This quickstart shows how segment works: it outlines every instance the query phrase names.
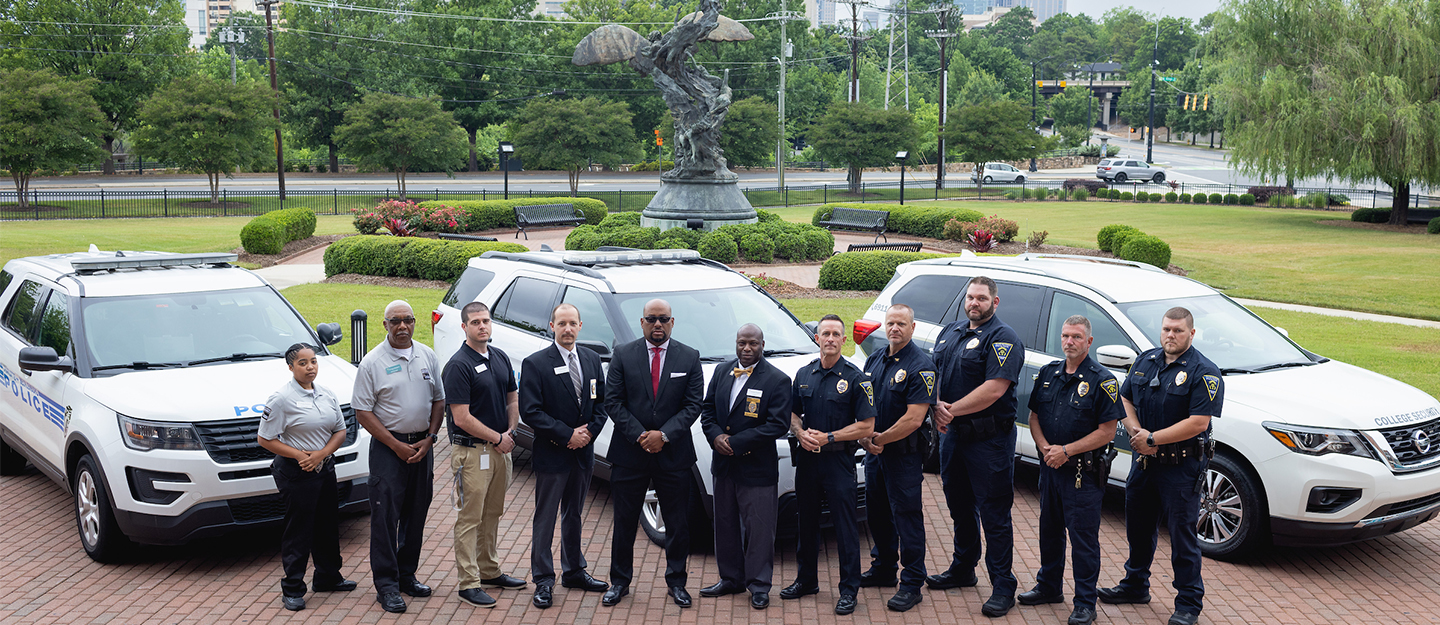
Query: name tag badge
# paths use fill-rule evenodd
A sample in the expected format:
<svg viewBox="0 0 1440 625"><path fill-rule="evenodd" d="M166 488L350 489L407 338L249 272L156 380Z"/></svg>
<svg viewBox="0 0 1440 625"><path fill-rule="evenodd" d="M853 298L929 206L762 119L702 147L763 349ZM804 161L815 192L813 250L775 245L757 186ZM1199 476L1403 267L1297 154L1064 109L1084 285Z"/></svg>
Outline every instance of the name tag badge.
<svg viewBox="0 0 1440 625"><path fill-rule="evenodd" d="M758 418L758 411L759 399L751 397L746 399L747 403L746 410L743 416L750 418Z"/></svg>
<svg viewBox="0 0 1440 625"><path fill-rule="evenodd" d="M422 369L422 379L426 381L432 380L431 379L430 373L427 368Z"/></svg>
<svg viewBox="0 0 1440 625"><path fill-rule="evenodd" d="M474 369L476 373L483 373L488 370L488 366L485 364L479 364Z"/></svg>
<svg viewBox="0 0 1440 625"><path fill-rule="evenodd" d="M686 372L673 372L670 374L670 378L678 378L686 376Z"/></svg>
<svg viewBox="0 0 1440 625"><path fill-rule="evenodd" d="M569 370L568 366L561 366L553 368L556 375L568 374Z"/></svg>
<svg viewBox="0 0 1440 625"><path fill-rule="evenodd" d="M747 389L747 397L759 398L763 396L763 391L758 389Z"/></svg>
<svg viewBox="0 0 1440 625"><path fill-rule="evenodd" d="M385 371L387 375L392 374L398 373L402 370L402 366L398 364L388 367L387 367Z"/></svg>
<svg viewBox="0 0 1440 625"><path fill-rule="evenodd" d="M597 394L597 379L590 379L590 398L593 400L598 399Z"/></svg>
<svg viewBox="0 0 1440 625"><path fill-rule="evenodd" d="M490 459L488 453L480 456L480 470L488 470L490 467Z"/></svg>

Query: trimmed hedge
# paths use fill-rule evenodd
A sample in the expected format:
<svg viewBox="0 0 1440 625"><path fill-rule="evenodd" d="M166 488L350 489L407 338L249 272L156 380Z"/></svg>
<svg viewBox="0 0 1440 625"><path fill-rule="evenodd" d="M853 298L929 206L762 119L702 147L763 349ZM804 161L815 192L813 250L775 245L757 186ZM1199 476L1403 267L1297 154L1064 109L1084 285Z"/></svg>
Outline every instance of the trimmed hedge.
<svg viewBox="0 0 1440 625"><path fill-rule="evenodd" d="M1427 234L1440 234L1440 217L1436 217L1429 221L1427 225Z"/></svg>
<svg viewBox="0 0 1440 625"><path fill-rule="evenodd" d="M1239 197L1237 194L1229 193L1223 196L1223 200L1225 205L1239 205Z"/></svg>
<svg viewBox="0 0 1440 625"><path fill-rule="evenodd" d="M1255 203L1268 204L1271 196L1288 195L1293 196L1295 191L1293 188L1282 186L1252 186L1247 189L1247 193L1253 196Z"/></svg>
<svg viewBox="0 0 1440 625"><path fill-rule="evenodd" d="M344 238L330 245L324 255L326 277L344 273L453 281L463 272L470 258L478 256L487 251L526 252L527 248L520 244L505 242L472 242L450 241L416 237L398 237L379 235L361 235Z"/></svg>
<svg viewBox="0 0 1440 625"><path fill-rule="evenodd" d="M913 261L953 255L931 253L911 252L875 251L871 252L851 252L835 254L821 266L818 285L820 289L877 291L882 290L894 275L895 270L899 265Z"/></svg>
<svg viewBox="0 0 1440 625"><path fill-rule="evenodd" d="M1150 194L1149 201L1152 203L1157 203L1161 201L1163 197L1159 192L1155 192Z"/></svg>
<svg viewBox="0 0 1440 625"><path fill-rule="evenodd" d="M740 251L748 261L761 263L773 263L775 246L773 239L767 235L757 232L745 236L740 245Z"/></svg>
<svg viewBox="0 0 1440 625"><path fill-rule="evenodd" d="M1147 236L1142 231L1132 228L1115 232L1111 237L1110 243L1111 245L1111 253L1119 256L1124 246L1129 239L1140 236Z"/></svg>
<svg viewBox="0 0 1440 625"><path fill-rule="evenodd" d="M576 228L566 237L566 250L594 250L601 246L616 246L643 249L693 249L701 252L702 256L723 262L733 262L742 251L747 259L757 262L773 262L778 257L795 261L818 260L829 257L835 247L832 233L818 227L775 220L768 220L753 224L733 224L724 226L711 233L678 227L661 232L658 228L642 228L638 226L640 212L613 213L597 226L583 225ZM707 247L702 244L713 234L731 239L735 249L714 243Z"/></svg>
<svg viewBox="0 0 1440 625"><path fill-rule="evenodd" d="M1120 198L1123 201L1130 201L1135 199L1134 193L1127 191L1123 191Z"/></svg>
<svg viewBox="0 0 1440 625"><path fill-rule="evenodd" d="M608 214L607 206L603 201L591 198L562 196L558 197L530 198L503 200L461 201L426 201L418 204L419 208L429 211L447 207L458 208L467 215L464 231L470 232L501 228L515 228L514 206L538 205L571 204L585 215L587 224L599 224Z"/></svg>
<svg viewBox="0 0 1440 625"><path fill-rule="evenodd" d="M1192 195L1188 193L1184 193L1179 195L1179 203L1191 203L1192 199Z"/></svg>
<svg viewBox="0 0 1440 625"><path fill-rule="evenodd" d="M738 254L738 246L733 237L718 231L712 231L703 237L697 249L702 257L728 264L736 261Z"/></svg>
<svg viewBox="0 0 1440 625"><path fill-rule="evenodd" d="M1115 235L1122 231L1129 231L1140 232L1132 226L1121 224L1112 224L1101 228L1097 234L1097 246L1101 251L1114 252L1115 248L1113 242Z"/></svg>
<svg viewBox="0 0 1440 625"><path fill-rule="evenodd" d="M272 211L256 217L246 224L241 231L241 244L247 253L272 255L280 253L286 243L312 237L316 228L316 217L313 211L307 208L293 208Z"/></svg>
<svg viewBox="0 0 1440 625"><path fill-rule="evenodd" d="M1166 203L1175 203L1178 199L1178 194L1172 191L1171 192L1167 192L1164 196Z"/></svg>
<svg viewBox="0 0 1440 625"><path fill-rule="evenodd" d="M1169 245L1157 237L1141 234L1137 234L1124 240L1123 246L1118 254L1122 259L1146 263L1164 269L1168 268L1172 253Z"/></svg>
<svg viewBox="0 0 1440 625"><path fill-rule="evenodd" d="M1107 189L1108 185L1104 180L1093 178L1084 178L1080 179L1068 179L1063 182L1062 187L1067 193L1071 193L1078 188L1084 188L1087 192L1092 194L1096 191L1102 189Z"/></svg>
<svg viewBox="0 0 1440 625"><path fill-rule="evenodd" d="M1350 221L1368 223L1387 223L1389 220L1391 209L1371 208L1359 208L1352 212Z"/></svg>
<svg viewBox="0 0 1440 625"><path fill-rule="evenodd" d="M1072 199L1080 201L1085 201L1089 199L1089 192L1084 188L1075 189L1071 192L1072 196Z"/></svg>
<svg viewBox="0 0 1440 625"><path fill-rule="evenodd" d="M1208 203L1211 204L1218 205L1224 203L1224 196L1219 193L1213 193L1208 196Z"/></svg>
<svg viewBox="0 0 1440 625"><path fill-rule="evenodd" d="M1239 195L1239 205L1251 206L1255 205L1256 201L1256 197L1250 193L1247 193Z"/></svg>
<svg viewBox="0 0 1440 625"><path fill-rule="evenodd" d="M1094 197L1100 199L1104 199L1108 197L1109 189L1096 189Z"/></svg>
<svg viewBox="0 0 1440 625"><path fill-rule="evenodd" d="M982 213L969 209L946 207L867 203L834 203L823 205L817 208L812 216L812 225L818 226L821 221L828 220L836 207L867 210L884 210L890 213L887 223L887 230L900 233L933 238L942 238L944 224L951 219L962 221L978 221L984 217Z"/></svg>
<svg viewBox="0 0 1440 625"><path fill-rule="evenodd" d="M1134 201L1143 203L1149 201L1149 193L1144 191L1140 191L1135 193L1134 197Z"/></svg>
<svg viewBox="0 0 1440 625"><path fill-rule="evenodd" d="M1193 203L1198 204L1206 204L1208 197L1205 193L1198 193L1193 196Z"/></svg>
<svg viewBox="0 0 1440 625"><path fill-rule="evenodd" d="M317 225L317 219L315 213L310 208L293 208L272 211L266 214L286 229L287 242L306 239L313 235Z"/></svg>

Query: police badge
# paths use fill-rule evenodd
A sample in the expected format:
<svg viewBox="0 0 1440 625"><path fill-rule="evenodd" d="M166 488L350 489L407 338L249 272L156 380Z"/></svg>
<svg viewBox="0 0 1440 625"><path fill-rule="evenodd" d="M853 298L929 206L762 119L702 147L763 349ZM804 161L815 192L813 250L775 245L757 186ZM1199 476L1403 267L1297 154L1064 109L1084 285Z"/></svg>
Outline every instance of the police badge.
<svg viewBox="0 0 1440 625"><path fill-rule="evenodd" d="M1182 370L1176 374L1175 380L1175 384L1178 386L1184 384L1188 378L1186 371Z"/></svg>
<svg viewBox="0 0 1440 625"><path fill-rule="evenodd" d="M837 381L836 388L837 393L844 394L848 389L848 383L845 379L841 379Z"/></svg>
<svg viewBox="0 0 1440 625"><path fill-rule="evenodd" d="M966 349L973 349L978 346L980 342L978 338L973 338L965 345Z"/></svg>
<svg viewBox="0 0 1440 625"><path fill-rule="evenodd" d="M1080 382L1078 389L1078 396L1083 397L1087 395L1090 388L1089 382Z"/></svg>
<svg viewBox="0 0 1440 625"><path fill-rule="evenodd" d="M906 377L906 371L903 369L898 370L893 379L893 382L897 384L903 382Z"/></svg>
<svg viewBox="0 0 1440 625"><path fill-rule="evenodd" d="M759 398L749 397L747 399L746 413L745 411L744 416L752 418L758 418L758 410Z"/></svg>

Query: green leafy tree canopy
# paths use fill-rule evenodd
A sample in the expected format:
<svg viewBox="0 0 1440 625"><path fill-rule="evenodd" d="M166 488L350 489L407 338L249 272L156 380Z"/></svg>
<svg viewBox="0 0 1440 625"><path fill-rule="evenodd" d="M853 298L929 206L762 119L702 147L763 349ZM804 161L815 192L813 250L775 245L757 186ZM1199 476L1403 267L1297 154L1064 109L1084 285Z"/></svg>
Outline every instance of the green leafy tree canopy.
<svg viewBox="0 0 1440 625"><path fill-rule="evenodd" d="M809 133L811 143L822 160L846 163L849 169L849 189L851 193L861 193L861 175L863 168L889 165L895 162L896 153L901 150L915 150L919 134L910 113L902 108L880 109L871 108L862 103L836 103Z"/></svg>
<svg viewBox="0 0 1440 625"><path fill-rule="evenodd" d="M435 99L416 99L381 93L370 93L345 113L345 123L335 130L336 141L343 152L365 169L390 169L396 174L399 197L404 200L406 192L406 174L411 171L443 171L450 174L464 163L469 151L468 137L450 112L443 110Z"/></svg>
<svg viewBox="0 0 1440 625"><path fill-rule="evenodd" d="M158 160L171 162L184 169L201 171L208 176L212 203L219 201L219 179L221 175L229 176L239 167L249 166L271 152L273 140L269 135L275 128L271 113L275 97L267 85L254 80L236 85L203 75L177 79L156 92L144 102L137 117L140 125L132 135L135 149L141 154Z"/></svg>
<svg viewBox="0 0 1440 625"><path fill-rule="evenodd" d="M968 106L952 111L946 124L945 135L947 142L964 155L964 160L975 163L977 172L988 162L1033 158L1048 144L1047 140L1039 135L1031 125L1029 107L1011 101L997 101Z"/></svg>
<svg viewBox="0 0 1440 625"><path fill-rule="evenodd" d="M564 170L568 173L572 196L577 195L579 172L593 163L615 165L638 154L628 105L622 102L607 102L596 98L570 99L543 98L530 101L509 123L509 134L518 154L530 168Z"/></svg>
<svg viewBox="0 0 1440 625"><path fill-rule="evenodd" d="M50 70L33 71L21 69L0 72L0 166L10 172L15 185L19 207L26 208L29 179L39 169L56 169L104 157L97 143L105 125L105 118L89 92L95 85L94 79L64 80Z"/></svg>

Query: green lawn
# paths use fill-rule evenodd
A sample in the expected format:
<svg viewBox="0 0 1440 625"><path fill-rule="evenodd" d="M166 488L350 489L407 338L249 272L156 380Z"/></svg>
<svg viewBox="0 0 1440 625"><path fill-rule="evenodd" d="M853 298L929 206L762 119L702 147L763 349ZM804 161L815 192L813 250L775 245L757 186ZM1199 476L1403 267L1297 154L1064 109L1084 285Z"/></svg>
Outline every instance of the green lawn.
<svg viewBox="0 0 1440 625"><path fill-rule="evenodd" d="M213 252L226 251L240 247L239 232L252 217L217 217L181 219L103 219L54 221L0 222L0 265L13 258L68 252L85 251L92 242L103 250L162 250L172 252ZM322 215L317 217L316 235L354 233L350 215L331 216Z"/></svg>
<svg viewBox="0 0 1440 625"><path fill-rule="evenodd" d="M382 322L384 307L393 300L402 299L411 304L417 318L414 339L432 347L431 312L446 292L438 289L403 288L342 284L302 284L284 289L283 294L311 325L330 322L340 323L344 332L344 339L330 349L335 353L349 360L351 345L350 314L357 309L367 312L366 346L373 349L386 335Z"/></svg>

